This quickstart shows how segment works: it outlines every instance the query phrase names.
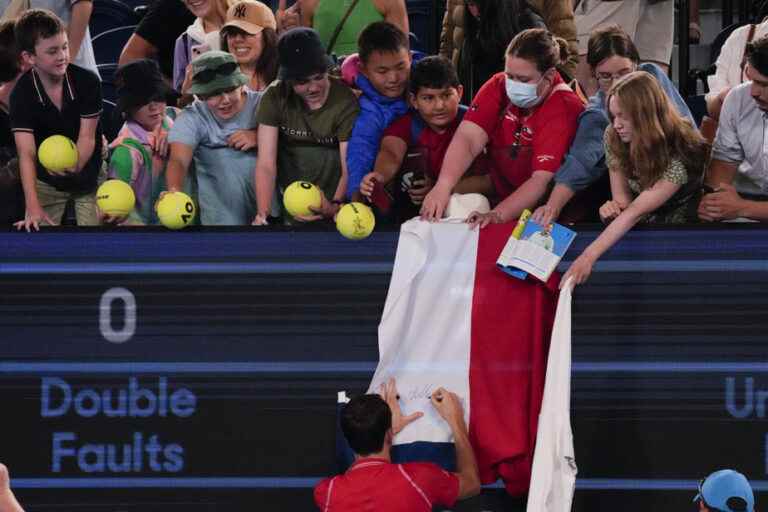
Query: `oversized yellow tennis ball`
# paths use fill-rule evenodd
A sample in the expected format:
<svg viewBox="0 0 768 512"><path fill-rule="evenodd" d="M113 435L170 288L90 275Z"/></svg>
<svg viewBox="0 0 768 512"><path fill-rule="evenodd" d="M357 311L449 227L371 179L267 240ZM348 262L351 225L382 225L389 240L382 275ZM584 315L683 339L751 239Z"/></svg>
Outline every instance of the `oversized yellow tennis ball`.
<svg viewBox="0 0 768 512"><path fill-rule="evenodd" d="M40 145L38 149L38 158L42 166L52 173L60 173L67 169L74 168L78 161L78 151L74 142L66 136L60 135L54 135L45 139Z"/></svg>
<svg viewBox="0 0 768 512"><path fill-rule="evenodd" d="M288 186L284 191L283 200L284 205L289 214L294 217L301 215L311 215L315 214L308 208L320 208L322 203L321 193L318 187L311 183L304 181L295 181Z"/></svg>
<svg viewBox="0 0 768 512"><path fill-rule="evenodd" d="M157 216L164 227L175 230L184 228L194 220L196 209L194 202L188 195L182 192L168 192L158 202L156 208Z"/></svg>
<svg viewBox="0 0 768 512"><path fill-rule="evenodd" d="M371 208L359 202L353 202L343 206L336 215L336 225L339 232L345 237L352 240L360 240L369 236L375 228L375 217Z"/></svg>
<svg viewBox="0 0 768 512"><path fill-rule="evenodd" d="M106 180L98 189L96 196L97 205L102 212L110 216L119 217L123 217L129 214L133 210L135 203L135 195L133 190L130 185L119 179Z"/></svg>

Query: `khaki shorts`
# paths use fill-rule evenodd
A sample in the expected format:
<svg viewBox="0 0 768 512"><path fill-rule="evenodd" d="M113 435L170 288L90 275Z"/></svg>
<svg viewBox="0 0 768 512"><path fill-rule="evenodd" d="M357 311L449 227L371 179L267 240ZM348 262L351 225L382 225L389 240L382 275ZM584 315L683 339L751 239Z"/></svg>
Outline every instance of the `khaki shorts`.
<svg viewBox="0 0 768 512"><path fill-rule="evenodd" d="M579 55L586 55L590 33L596 28L610 24L618 24L626 31L637 47L641 60L670 65L674 41L674 0L667 0L652 4L645 0L619 0L615 1L595 0L581 0L574 13L579 43Z"/></svg>
<svg viewBox="0 0 768 512"><path fill-rule="evenodd" d="M47 214L55 223L60 224L64 214L67 202L71 198L74 202L77 226L91 226L99 224L97 216L95 191L89 193L78 195L68 192L61 191L50 185L38 179L36 189L40 204Z"/></svg>

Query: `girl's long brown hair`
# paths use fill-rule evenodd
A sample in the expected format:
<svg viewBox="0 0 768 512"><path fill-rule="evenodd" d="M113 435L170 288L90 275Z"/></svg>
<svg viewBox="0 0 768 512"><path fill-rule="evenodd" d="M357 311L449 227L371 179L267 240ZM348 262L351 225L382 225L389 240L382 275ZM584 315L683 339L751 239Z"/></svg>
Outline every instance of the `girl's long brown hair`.
<svg viewBox="0 0 768 512"><path fill-rule="evenodd" d="M643 71L637 71L620 78L610 89L606 102L608 106L614 96L619 103L622 111L632 124L632 139L630 143L623 143L613 127L613 116L609 113L611 124L607 129L607 142L611 151L615 156L622 172L636 177L643 189L650 188L660 179L673 158L682 160L690 180L697 179L702 175L708 154L708 145L695 128L684 118L678 112L654 77Z"/></svg>

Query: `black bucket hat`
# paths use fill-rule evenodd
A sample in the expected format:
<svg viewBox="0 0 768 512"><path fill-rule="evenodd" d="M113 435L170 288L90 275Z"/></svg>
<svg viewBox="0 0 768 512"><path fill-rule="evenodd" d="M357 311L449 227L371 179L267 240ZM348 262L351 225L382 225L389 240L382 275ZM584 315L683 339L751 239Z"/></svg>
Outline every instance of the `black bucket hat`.
<svg viewBox="0 0 768 512"><path fill-rule="evenodd" d="M310 28L301 27L289 30L282 34L278 42L278 50L280 70L279 75L280 79L289 80L304 79L318 73L326 72L333 64L332 59L328 56L317 32Z"/></svg>
<svg viewBox="0 0 768 512"><path fill-rule="evenodd" d="M173 91L164 79L158 65L154 60L146 59L140 59L120 66L115 72L114 79L117 95L117 110L123 113L127 113L134 109L139 108L153 101L165 101L173 95Z"/></svg>

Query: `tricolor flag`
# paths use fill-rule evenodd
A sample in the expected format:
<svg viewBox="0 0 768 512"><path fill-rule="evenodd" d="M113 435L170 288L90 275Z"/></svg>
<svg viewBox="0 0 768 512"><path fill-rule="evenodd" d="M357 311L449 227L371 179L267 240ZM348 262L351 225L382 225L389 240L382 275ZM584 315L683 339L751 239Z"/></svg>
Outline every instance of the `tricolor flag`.
<svg viewBox="0 0 768 512"><path fill-rule="evenodd" d="M411 424L396 436L392 455L395 462L414 460L432 460L444 465L453 458L450 430L429 403L429 393L440 385L456 393L463 401L470 436L478 462L482 483L490 483L502 478L510 495L524 494L528 489L544 382L547 353L556 304L559 276L555 275L545 284L531 278L524 281L510 277L496 268L495 263L515 224L491 225L481 230L470 230L467 224L452 222L428 223L415 219L403 224L390 286L379 328L379 363L368 392L378 392L380 385L391 377L396 378L403 414L422 410L424 417Z"/></svg>

